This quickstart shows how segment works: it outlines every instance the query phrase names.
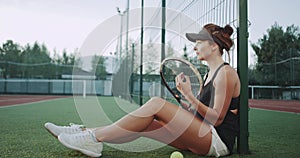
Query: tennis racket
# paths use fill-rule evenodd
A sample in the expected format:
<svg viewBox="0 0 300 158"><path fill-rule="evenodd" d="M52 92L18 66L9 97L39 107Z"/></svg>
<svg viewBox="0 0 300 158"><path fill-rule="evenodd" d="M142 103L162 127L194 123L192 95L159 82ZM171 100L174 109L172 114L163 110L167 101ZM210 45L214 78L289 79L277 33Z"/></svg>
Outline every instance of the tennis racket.
<svg viewBox="0 0 300 158"><path fill-rule="evenodd" d="M181 73L182 73L186 76L189 76L191 85L191 89L194 96L198 96L201 92L203 83L202 78L199 72L195 66L193 64L186 60L180 58L172 57L171 58L167 58L163 60L160 66L160 74L163 83L168 90L173 96L180 105L185 109L195 114L196 112L192 106L177 89L176 86L175 77Z"/></svg>

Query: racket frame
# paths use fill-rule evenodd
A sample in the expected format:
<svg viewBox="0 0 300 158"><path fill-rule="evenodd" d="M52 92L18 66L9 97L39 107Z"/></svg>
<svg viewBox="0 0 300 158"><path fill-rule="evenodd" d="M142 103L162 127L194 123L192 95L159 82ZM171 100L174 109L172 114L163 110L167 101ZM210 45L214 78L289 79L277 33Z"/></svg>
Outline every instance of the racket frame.
<svg viewBox="0 0 300 158"><path fill-rule="evenodd" d="M164 64L168 61L172 60L181 62L189 66L190 69L194 72L197 77L199 81L199 88L197 96L198 95L199 95L202 89L203 83L202 77L201 76L197 68L190 62L184 59L177 57L168 57L170 58L165 58L162 62L160 66L160 74L162 81L171 94L172 94L178 103L181 104L181 99L178 95L173 92L173 91L169 86L165 79L163 74Z"/></svg>

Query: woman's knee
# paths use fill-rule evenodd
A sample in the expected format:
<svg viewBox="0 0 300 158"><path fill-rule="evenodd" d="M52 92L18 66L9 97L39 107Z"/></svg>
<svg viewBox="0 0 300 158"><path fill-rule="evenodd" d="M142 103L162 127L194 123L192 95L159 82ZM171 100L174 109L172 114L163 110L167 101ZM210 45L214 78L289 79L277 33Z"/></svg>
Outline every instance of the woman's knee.
<svg viewBox="0 0 300 158"><path fill-rule="evenodd" d="M162 106L169 104L169 103L171 103L166 100L160 97L153 97L149 100L150 104L155 104L161 107Z"/></svg>
<svg viewBox="0 0 300 158"><path fill-rule="evenodd" d="M156 111L161 109L166 103L166 100L163 99L159 97L153 97L142 106L149 107L151 107L151 109L156 109Z"/></svg>
<svg viewBox="0 0 300 158"><path fill-rule="evenodd" d="M159 97L155 96L156 97L152 97L149 101L149 102L160 103L165 102L165 100Z"/></svg>

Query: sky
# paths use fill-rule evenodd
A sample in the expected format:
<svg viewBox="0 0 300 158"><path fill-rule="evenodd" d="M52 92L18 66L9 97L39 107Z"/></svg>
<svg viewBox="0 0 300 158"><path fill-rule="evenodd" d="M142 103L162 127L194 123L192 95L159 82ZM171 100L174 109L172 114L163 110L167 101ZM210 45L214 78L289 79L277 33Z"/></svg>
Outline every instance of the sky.
<svg viewBox="0 0 300 158"><path fill-rule="evenodd" d="M126 0L111 0L107 1L101 0L0 0L0 44L1 44L8 40L12 40L17 43L23 46L26 44L32 44L36 41L45 44L47 48L51 51L55 49L58 53L63 51L64 49L68 52L73 52L81 46L87 36L97 25L113 16L118 15L116 7L120 7L120 10L125 10L127 2ZM248 16L251 24L248 30L249 32L249 43L257 43L258 39L268 32L266 30L277 22L281 26L285 27L294 24L300 27L300 17L298 13L300 4L300 0L248 0ZM130 9L132 9L140 7L140 0L130 0ZM157 6L159 0L145 0L145 6ZM253 64L254 60L253 50L249 46L249 62Z"/></svg>

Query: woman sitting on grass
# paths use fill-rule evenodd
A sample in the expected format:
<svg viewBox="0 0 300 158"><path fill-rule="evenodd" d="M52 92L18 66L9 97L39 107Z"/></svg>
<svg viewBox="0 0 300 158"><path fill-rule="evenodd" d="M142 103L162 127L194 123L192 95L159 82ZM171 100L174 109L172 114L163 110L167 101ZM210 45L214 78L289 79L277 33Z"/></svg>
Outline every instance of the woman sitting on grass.
<svg viewBox="0 0 300 158"><path fill-rule="evenodd" d="M210 70L205 77L203 89L200 96L194 96L191 92L191 85L178 76L176 78L176 82L177 88L188 101L196 108L198 112L196 116L172 103L158 97L154 97L138 109L128 114L111 125L90 129L82 129L80 125L62 126L58 126L52 123L46 123L45 126L50 133L57 137L62 144L71 149L79 151L89 156L96 157L101 156L103 146L102 142L113 143L124 143L132 141L140 137L146 137L160 141L181 150L188 150L196 154L201 155L216 156L216 157L228 155L232 153L235 140L239 130L238 121L238 111L240 91L240 80L235 70L222 59L224 48L228 53L234 42L229 38L233 32L232 26L227 25L223 28L214 24L208 24L198 33L186 33L187 39L195 43L194 49L199 60L206 61Z"/></svg>

